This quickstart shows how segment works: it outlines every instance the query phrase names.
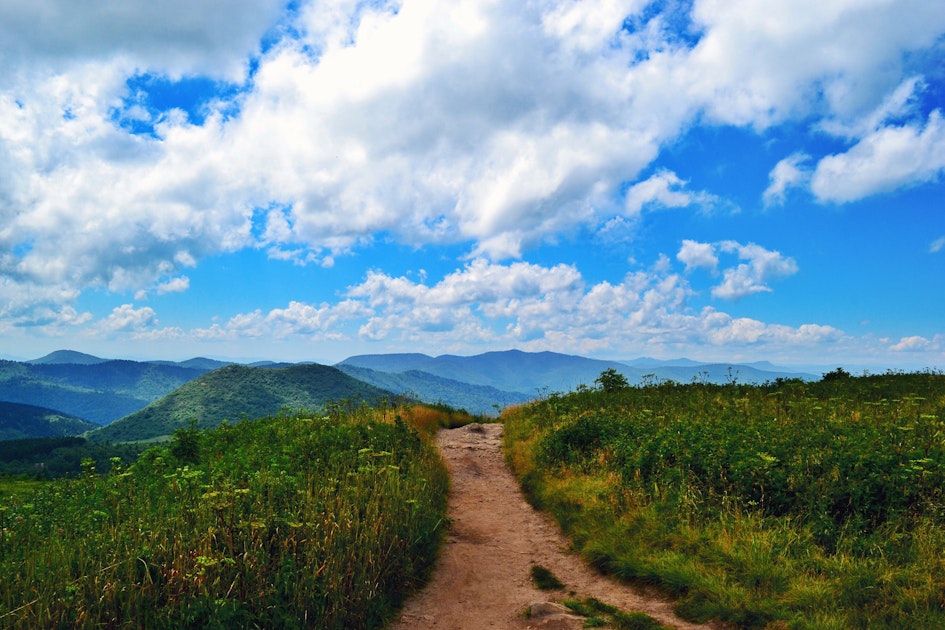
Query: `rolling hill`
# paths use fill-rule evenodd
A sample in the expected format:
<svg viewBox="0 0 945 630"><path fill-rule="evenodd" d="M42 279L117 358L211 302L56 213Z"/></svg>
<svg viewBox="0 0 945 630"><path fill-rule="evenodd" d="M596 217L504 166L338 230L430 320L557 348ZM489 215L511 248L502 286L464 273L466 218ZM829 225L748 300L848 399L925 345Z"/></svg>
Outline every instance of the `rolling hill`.
<svg viewBox="0 0 945 630"><path fill-rule="evenodd" d="M63 414L75 416L99 425L106 424L140 409L207 371L203 369L121 360L102 360L98 362L74 363L61 363L48 360L40 363L28 362L0 361L0 400L54 409Z"/></svg>
<svg viewBox="0 0 945 630"><path fill-rule="evenodd" d="M329 402L349 401L370 403L392 398L393 394L358 380L332 367L315 364L301 364L279 368L229 365L207 373L183 385L146 407L88 434L89 440L119 442L146 440L171 435L176 429L186 427L195 419L198 428L215 427L225 420L234 421L257 418L277 413L285 408L319 410Z"/></svg>
<svg viewBox="0 0 945 630"><path fill-rule="evenodd" d="M97 426L79 418L46 408L23 404L7 402L0 402L0 440L17 440L30 438L62 437L79 435Z"/></svg>

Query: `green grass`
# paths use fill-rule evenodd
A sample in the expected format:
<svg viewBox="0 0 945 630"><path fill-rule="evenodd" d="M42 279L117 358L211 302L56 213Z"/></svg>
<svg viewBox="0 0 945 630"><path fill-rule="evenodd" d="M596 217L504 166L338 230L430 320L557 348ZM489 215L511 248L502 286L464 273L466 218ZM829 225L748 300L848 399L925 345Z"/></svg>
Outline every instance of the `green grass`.
<svg viewBox="0 0 945 630"><path fill-rule="evenodd" d="M584 627L609 627L619 630L662 630L666 628L647 614L639 612L626 612L595 598L570 598L563 600L562 604L577 614L586 618Z"/></svg>
<svg viewBox="0 0 945 630"><path fill-rule="evenodd" d="M402 420L395 410L337 410L329 416L300 413L270 417L204 432L192 429L180 430L169 445L150 449L132 466L117 465L102 476L89 461L83 478L48 482L34 492L0 497L0 628L71 627L227 628L232 627L296 628L379 628L398 607L407 593L425 581L439 546L444 528L448 474L425 435Z"/></svg>
<svg viewBox="0 0 945 630"><path fill-rule="evenodd" d="M564 584L548 569L540 565L532 565L530 572L531 578L539 590L556 590L564 588Z"/></svg>
<svg viewBox="0 0 945 630"><path fill-rule="evenodd" d="M0 477L0 506L13 500L19 500L29 495L34 492L43 485L43 482L30 479L20 479Z"/></svg>
<svg viewBox="0 0 945 630"><path fill-rule="evenodd" d="M834 378L815 383L781 381L763 386L662 384L637 388L621 387L609 392L586 389L509 410L504 415L507 455L532 503L552 512L584 555L602 570L628 580L658 587L678 598L677 612L692 620L719 619L742 629L781 623L793 628L899 627L910 628L945 627L945 438L945 376L928 373Z"/></svg>

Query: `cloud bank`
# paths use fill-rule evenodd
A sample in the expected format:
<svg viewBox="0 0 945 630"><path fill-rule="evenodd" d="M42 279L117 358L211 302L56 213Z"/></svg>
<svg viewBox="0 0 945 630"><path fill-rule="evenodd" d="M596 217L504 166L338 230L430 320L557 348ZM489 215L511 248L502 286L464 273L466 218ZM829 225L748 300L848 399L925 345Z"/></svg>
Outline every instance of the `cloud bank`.
<svg viewBox="0 0 945 630"><path fill-rule="evenodd" d="M528 342L550 320L555 342L571 343L580 323L590 340L649 334L668 340L685 328L710 341L832 336L832 329L784 330L707 311L693 315L682 310L685 282L673 275L644 290L636 279L584 287L576 267L513 263L543 244L663 208L710 210L724 202L707 190L694 190L672 170L651 168L660 153L698 125L729 125L761 133L780 124L809 121L843 148L828 154L793 153L774 165L762 203L782 205L791 189L807 190L819 203L838 204L939 179L945 169L945 132L941 112L920 107L925 81L908 62L910 55L940 47L945 17L938 2L914 0L851 2L707 0L654 7L644 0L545 1L407 0L400 2L280 2L99 2L92 8L58 0L40 3L15 0L0 8L0 173L0 318L16 326L76 325L88 319L74 309L75 298L89 290L158 295L188 291L187 270L220 253L260 248L273 258L326 266L383 238L411 246L460 246L469 265L429 287L373 271L339 303L316 306L294 302L278 312L240 315L218 334L279 334L283 330L327 331L330 323L370 313L359 334L385 339L399 331L453 332L457 338ZM770 281L796 273L795 260L755 244L684 242L676 258L690 270L703 268L721 275L710 295L726 301L770 291ZM159 104L147 81L172 84L196 78L215 88L184 103ZM153 313L130 307L109 317L106 330L133 330L152 321ZM605 297L625 307L621 316L593 314ZM736 256L738 264L719 270L723 256ZM481 323L508 318L507 330ZM551 313L576 323L554 325Z"/></svg>

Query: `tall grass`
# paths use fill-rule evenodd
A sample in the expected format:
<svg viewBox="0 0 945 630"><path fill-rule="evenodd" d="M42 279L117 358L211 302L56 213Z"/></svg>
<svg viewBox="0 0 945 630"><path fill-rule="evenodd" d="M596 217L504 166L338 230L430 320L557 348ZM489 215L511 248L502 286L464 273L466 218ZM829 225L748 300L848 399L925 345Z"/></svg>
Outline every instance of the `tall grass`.
<svg viewBox="0 0 945 630"><path fill-rule="evenodd" d="M890 374L810 383L782 381L764 386L662 384L608 392L592 390L557 396L504 412L507 455L533 502L552 511L585 555L602 569L628 579L657 586L679 598L678 613L695 620L721 619L737 627L848 628L852 627L945 628L945 377L938 374Z"/></svg>
<svg viewBox="0 0 945 630"><path fill-rule="evenodd" d="M51 482L33 494L1 499L0 513L0 628L70 627L243 628L368 628L382 626L410 590L423 582L431 566L443 533L448 475L424 435L389 410L334 407L328 416L294 413L223 426L213 431L180 430L170 445L147 450L135 464L98 475L89 464L83 479Z"/></svg>

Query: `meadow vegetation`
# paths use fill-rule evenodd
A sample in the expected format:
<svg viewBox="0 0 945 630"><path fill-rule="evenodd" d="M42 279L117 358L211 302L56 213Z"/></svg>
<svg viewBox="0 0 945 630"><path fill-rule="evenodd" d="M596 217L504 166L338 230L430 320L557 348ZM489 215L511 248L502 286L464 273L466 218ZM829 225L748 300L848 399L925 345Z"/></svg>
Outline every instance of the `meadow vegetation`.
<svg viewBox="0 0 945 630"><path fill-rule="evenodd" d="M551 512L571 537L576 548L602 570L628 580L657 587L677 597L677 614L692 620L720 619L738 628L945 628L945 374L928 373L852 376L838 369L817 382L781 380L763 385L651 382L635 388L604 374L595 387L552 396L503 412L506 454L532 503Z"/></svg>
<svg viewBox="0 0 945 630"><path fill-rule="evenodd" d="M419 406L372 408L337 403L318 413L285 413L204 431L196 427L178 429L169 443L148 449L133 465L118 462L104 475L87 459L82 478L46 482L38 488L11 487L0 496L0 628L68 627L77 628L133 626L155 628L305 627L332 628L379 628L397 608L407 593L425 581L444 533L448 474L428 438L440 426L466 421L460 412Z"/></svg>

